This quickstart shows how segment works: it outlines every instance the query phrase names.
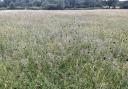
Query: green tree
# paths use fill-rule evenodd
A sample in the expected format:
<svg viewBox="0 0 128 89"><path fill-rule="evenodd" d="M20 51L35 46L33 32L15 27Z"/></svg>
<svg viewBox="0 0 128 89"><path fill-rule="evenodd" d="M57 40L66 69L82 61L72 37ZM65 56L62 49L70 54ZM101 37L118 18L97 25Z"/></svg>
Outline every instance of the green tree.
<svg viewBox="0 0 128 89"><path fill-rule="evenodd" d="M108 0L107 3L110 9L112 6L112 8L116 8L117 4L118 4L119 0Z"/></svg>
<svg viewBox="0 0 128 89"><path fill-rule="evenodd" d="M42 1L41 5L43 9L47 9L49 4L50 3L46 0L42 0L41 3Z"/></svg>
<svg viewBox="0 0 128 89"><path fill-rule="evenodd" d="M15 9L16 7L15 3L12 1L9 3L9 9Z"/></svg>
<svg viewBox="0 0 128 89"><path fill-rule="evenodd" d="M35 6L40 7L41 5L41 1L40 0L36 0L32 2L33 6Z"/></svg>
<svg viewBox="0 0 128 89"><path fill-rule="evenodd" d="M6 6L7 7L8 7L11 1L12 0L4 0L4 2Z"/></svg>
<svg viewBox="0 0 128 89"><path fill-rule="evenodd" d="M124 1L119 4L119 5L121 9L128 9L128 1Z"/></svg>

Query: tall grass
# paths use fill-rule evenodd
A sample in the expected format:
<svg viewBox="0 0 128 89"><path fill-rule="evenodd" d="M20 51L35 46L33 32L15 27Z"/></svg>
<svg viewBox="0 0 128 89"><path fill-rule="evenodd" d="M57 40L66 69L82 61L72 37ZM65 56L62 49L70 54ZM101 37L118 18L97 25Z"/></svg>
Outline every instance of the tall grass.
<svg viewBox="0 0 128 89"><path fill-rule="evenodd" d="M96 10L92 11L1 11L0 14L0 89L128 89L128 23L128 18L126 10Z"/></svg>

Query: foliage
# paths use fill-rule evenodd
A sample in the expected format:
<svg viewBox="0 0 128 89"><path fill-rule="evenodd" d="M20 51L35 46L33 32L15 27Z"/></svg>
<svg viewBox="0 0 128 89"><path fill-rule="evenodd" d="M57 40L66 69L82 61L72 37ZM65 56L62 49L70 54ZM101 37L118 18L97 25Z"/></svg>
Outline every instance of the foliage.
<svg viewBox="0 0 128 89"><path fill-rule="evenodd" d="M9 5L10 10L11 9L15 9L16 6L14 2L10 2Z"/></svg>
<svg viewBox="0 0 128 89"><path fill-rule="evenodd" d="M15 3L15 4L17 7L20 6L24 7L25 9L33 7L41 7L39 8L43 7L43 9L60 9L71 8L75 8L73 9L78 8L93 8L98 7L102 8L104 6L103 2L106 2L106 4L104 5L115 8L116 7L118 2L120 1L116 0L106 0L108 1L100 0L4 0L2 3L2 1L0 2L1 6L4 6L9 7L10 3L13 3L11 2Z"/></svg>
<svg viewBox="0 0 128 89"><path fill-rule="evenodd" d="M118 4L119 0L108 0L107 3L110 9L111 7L116 8L117 4Z"/></svg>
<svg viewBox="0 0 128 89"><path fill-rule="evenodd" d="M120 8L124 9L128 9L128 1L124 1L126 2L121 2L120 4Z"/></svg>

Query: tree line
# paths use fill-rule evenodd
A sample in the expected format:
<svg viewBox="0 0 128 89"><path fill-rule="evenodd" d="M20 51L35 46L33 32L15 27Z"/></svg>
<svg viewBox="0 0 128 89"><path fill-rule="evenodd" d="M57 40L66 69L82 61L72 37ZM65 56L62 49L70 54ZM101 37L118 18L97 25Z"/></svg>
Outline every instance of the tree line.
<svg viewBox="0 0 128 89"><path fill-rule="evenodd" d="M126 3L122 2L119 2L119 0L1 0L0 3L0 8L9 9L72 9L87 8L115 8L119 7L124 8L128 8L128 4L125 2Z"/></svg>

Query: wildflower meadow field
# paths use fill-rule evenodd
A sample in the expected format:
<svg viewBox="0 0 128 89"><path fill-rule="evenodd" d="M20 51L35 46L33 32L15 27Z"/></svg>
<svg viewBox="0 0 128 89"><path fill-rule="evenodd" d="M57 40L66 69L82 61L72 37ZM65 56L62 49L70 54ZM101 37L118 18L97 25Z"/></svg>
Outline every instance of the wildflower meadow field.
<svg viewBox="0 0 128 89"><path fill-rule="evenodd" d="M70 10L56 11L39 10L35 11L31 10L19 10L12 11L6 10L8 11L0 11L0 89L128 89L128 10L73 10L75 11Z"/></svg>

